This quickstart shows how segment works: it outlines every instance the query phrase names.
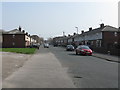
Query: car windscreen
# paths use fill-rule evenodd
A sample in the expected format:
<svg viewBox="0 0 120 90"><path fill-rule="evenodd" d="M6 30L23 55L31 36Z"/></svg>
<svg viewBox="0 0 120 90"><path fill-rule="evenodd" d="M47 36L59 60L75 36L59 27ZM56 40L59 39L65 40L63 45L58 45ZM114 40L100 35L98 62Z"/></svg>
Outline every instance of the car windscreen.
<svg viewBox="0 0 120 90"><path fill-rule="evenodd" d="M87 46L81 46L82 49L91 49Z"/></svg>
<svg viewBox="0 0 120 90"><path fill-rule="evenodd" d="M67 47L74 47L72 45L68 45Z"/></svg>

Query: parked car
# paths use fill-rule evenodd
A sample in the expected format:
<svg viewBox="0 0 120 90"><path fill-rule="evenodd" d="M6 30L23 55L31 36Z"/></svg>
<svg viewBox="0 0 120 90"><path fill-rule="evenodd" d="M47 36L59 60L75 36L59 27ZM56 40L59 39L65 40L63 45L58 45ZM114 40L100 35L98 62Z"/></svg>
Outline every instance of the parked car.
<svg viewBox="0 0 120 90"><path fill-rule="evenodd" d="M67 51L74 51L74 46L72 45L67 45L66 48Z"/></svg>
<svg viewBox="0 0 120 90"><path fill-rule="evenodd" d="M92 55L92 51L88 46L84 45L81 45L77 47L76 50L76 56L77 54L88 55Z"/></svg>
<svg viewBox="0 0 120 90"><path fill-rule="evenodd" d="M56 47L59 45L55 44L52 46Z"/></svg>
<svg viewBox="0 0 120 90"><path fill-rule="evenodd" d="M28 47L33 48L35 48L39 49L40 46L37 44L33 44Z"/></svg>
<svg viewBox="0 0 120 90"><path fill-rule="evenodd" d="M49 44L48 43L44 43L44 48L49 48Z"/></svg>

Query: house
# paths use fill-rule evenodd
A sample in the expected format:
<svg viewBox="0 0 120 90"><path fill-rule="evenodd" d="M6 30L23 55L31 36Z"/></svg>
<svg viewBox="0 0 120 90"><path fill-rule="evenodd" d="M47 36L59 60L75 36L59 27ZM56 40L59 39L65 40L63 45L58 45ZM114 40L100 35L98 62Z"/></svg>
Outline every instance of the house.
<svg viewBox="0 0 120 90"><path fill-rule="evenodd" d="M31 40L35 42L33 43L39 43L40 45L41 42L40 37L36 35L32 35L31 38L35 40Z"/></svg>
<svg viewBox="0 0 120 90"><path fill-rule="evenodd" d="M3 38L2 47L5 48L24 48L30 45L30 39L31 41L30 37L30 33L29 35L26 31L26 34L25 31L21 29L21 27L17 28L19 29L16 29L2 33Z"/></svg>
<svg viewBox="0 0 120 90"><path fill-rule="evenodd" d="M89 28L89 31L85 32L84 35L84 41L86 45L92 45L94 47L104 47L108 48L113 47L114 44L117 43L118 43L118 32L119 34L118 28L113 27L108 25L104 26L104 24L100 24L100 27L98 28L94 28L96 29Z"/></svg>
<svg viewBox="0 0 120 90"><path fill-rule="evenodd" d="M34 38L30 37L30 45L36 44L36 42L37 42Z"/></svg>
<svg viewBox="0 0 120 90"><path fill-rule="evenodd" d="M64 37L62 36L57 36L59 37L54 37L53 40L53 44L58 46L62 46L61 45L63 42L62 38Z"/></svg>

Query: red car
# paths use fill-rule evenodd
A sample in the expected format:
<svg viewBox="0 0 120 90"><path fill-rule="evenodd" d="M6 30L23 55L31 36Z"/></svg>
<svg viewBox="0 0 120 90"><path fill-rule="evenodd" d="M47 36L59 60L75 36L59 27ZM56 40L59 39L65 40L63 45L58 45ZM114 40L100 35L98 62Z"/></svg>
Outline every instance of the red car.
<svg viewBox="0 0 120 90"><path fill-rule="evenodd" d="M81 45L77 47L76 50L76 55L80 54L85 55L92 55L92 51L88 46L84 45Z"/></svg>

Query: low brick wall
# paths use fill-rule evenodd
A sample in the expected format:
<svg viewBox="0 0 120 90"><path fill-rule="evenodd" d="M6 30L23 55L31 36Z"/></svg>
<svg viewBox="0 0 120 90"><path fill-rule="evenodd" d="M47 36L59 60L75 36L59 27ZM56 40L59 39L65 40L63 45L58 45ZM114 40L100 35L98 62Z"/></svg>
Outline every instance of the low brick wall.
<svg viewBox="0 0 120 90"><path fill-rule="evenodd" d="M120 49L112 48L109 49L109 50L103 47L92 47L93 51L96 52L100 53L113 55L120 56Z"/></svg>

